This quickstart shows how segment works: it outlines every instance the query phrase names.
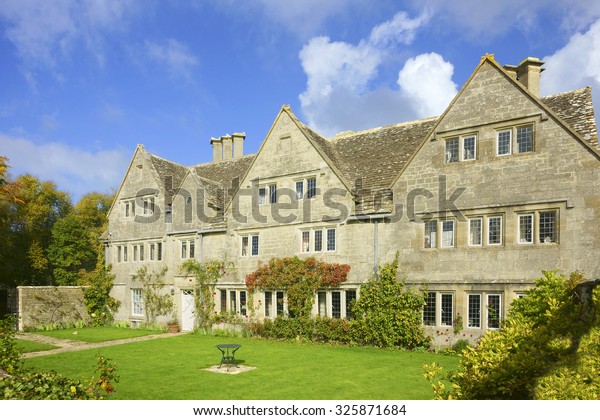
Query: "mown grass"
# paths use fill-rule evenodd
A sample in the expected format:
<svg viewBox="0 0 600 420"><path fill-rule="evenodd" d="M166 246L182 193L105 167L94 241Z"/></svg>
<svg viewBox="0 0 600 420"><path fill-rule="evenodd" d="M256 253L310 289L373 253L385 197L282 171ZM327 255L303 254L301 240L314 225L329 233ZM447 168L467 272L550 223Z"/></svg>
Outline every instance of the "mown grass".
<svg viewBox="0 0 600 420"><path fill-rule="evenodd" d="M150 399L186 399L285 400L376 399L381 400L404 399L432 399L433 395L429 383L424 379L422 365L434 361L451 370L458 365L458 357L422 352L413 352L391 349L321 345L312 343L279 342L256 339L225 338L192 334L167 338L62 354L26 359L27 366L40 370L55 370L71 378L88 380L92 375L98 352L116 363L120 379L114 398L135 400ZM237 353L239 363L258 368L238 375L227 375L202 370L219 363L220 354L215 345L233 342L243 345Z"/></svg>
<svg viewBox="0 0 600 420"><path fill-rule="evenodd" d="M56 338L81 341L93 343L138 337L148 335L165 333L160 330L123 328L109 327L86 327L82 328L74 328L44 331L36 331L33 333Z"/></svg>
<svg viewBox="0 0 600 420"><path fill-rule="evenodd" d="M58 347L52 345L38 342L20 339L15 339L18 348L21 353L44 351L54 349Z"/></svg>

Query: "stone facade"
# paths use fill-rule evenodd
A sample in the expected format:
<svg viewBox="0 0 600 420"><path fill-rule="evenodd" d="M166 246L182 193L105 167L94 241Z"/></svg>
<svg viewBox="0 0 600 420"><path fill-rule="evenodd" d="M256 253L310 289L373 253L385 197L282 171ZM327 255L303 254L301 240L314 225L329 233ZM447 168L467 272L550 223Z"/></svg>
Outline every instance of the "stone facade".
<svg viewBox="0 0 600 420"><path fill-rule="evenodd" d="M193 283L179 272L179 264L190 257L200 261L215 259L228 261L227 275L216 286L216 310L257 317L272 316L285 309L285 291L271 291L255 295L253 314L249 312L244 277L272 257L313 256L326 261L351 264L349 279L340 289L318 291L313 314L338 317L347 316L347 304L360 293L360 284L368 280L376 266L399 256L399 276L429 291L428 307L424 310L424 323L433 331L449 329L461 318L467 337L475 339L487 330L497 328L511 301L527 290L543 270L557 269L565 273L578 270L591 278L600 276L600 230L600 152L589 87L539 99L540 60L529 58L519 65L502 67L489 55L483 58L466 84L441 116L358 132L345 132L327 140L299 121L287 105L281 109L257 154L243 155L243 133L212 139L215 161L188 168L155 156L138 146L109 216L109 230L104 234L108 261L117 277L114 294L122 303L116 318L139 321L139 292L131 277L140 266L168 267L168 291L174 296L178 318L183 322Z"/></svg>

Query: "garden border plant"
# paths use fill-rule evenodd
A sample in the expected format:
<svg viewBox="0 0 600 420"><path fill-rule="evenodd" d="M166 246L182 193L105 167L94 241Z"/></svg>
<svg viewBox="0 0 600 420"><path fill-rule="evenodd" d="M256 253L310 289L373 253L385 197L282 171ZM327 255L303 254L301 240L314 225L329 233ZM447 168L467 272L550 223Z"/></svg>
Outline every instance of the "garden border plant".
<svg viewBox="0 0 600 420"><path fill-rule="evenodd" d="M95 374L87 384L67 378L53 371L47 372L35 372L25 369L15 337L16 331L14 327L17 318L10 316L6 316L0 322L0 370L4 373L0 374L0 399L19 399L34 400L43 399L66 400L76 399L85 400L96 400L109 398L115 391L114 383L118 383L120 378L116 371L116 365L109 359L98 354Z"/></svg>

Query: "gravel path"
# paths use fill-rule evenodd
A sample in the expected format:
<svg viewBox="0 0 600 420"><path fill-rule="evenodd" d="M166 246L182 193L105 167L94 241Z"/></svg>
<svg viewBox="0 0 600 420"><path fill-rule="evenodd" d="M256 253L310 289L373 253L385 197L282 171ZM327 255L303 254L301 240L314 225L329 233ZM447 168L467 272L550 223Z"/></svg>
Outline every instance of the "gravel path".
<svg viewBox="0 0 600 420"><path fill-rule="evenodd" d="M59 347L58 348L49 350L25 353L21 357L28 358L75 351L112 346L121 344L173 337L178 335L187 334L187 332L181 332L179 333L167 333L150 335L138 337L94 343L50 337L37 334L27 333L17 333L16 338L25 340L34 341L51 345Z"/></svg>

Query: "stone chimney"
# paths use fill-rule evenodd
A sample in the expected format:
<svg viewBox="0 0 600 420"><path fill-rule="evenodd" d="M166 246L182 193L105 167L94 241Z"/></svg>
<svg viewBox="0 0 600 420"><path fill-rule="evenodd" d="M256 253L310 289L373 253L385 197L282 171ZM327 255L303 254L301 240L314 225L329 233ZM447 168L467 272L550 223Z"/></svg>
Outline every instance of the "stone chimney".
<svg viewBox="0 0 600 420"><path fill-rule="evenodd" d="M243 156L243 146L245 138L245 133L235 132L237 133L233 133L232 137L233 141L233 158L236 159Z"/></svg>
<svg viewBox="0 0 600 420"><path fill-rule="evenodd" d="M232 160L233 155L233 151L232 138L231 136L227 134L228 135L222 136L220 137L223 147L223 160L228 161L228 160Z"/></svg>
<svg viewBox="0 0 600 420"><path fill-rule="evenodd" d="M213 162L219 162L223 160L223 146L222 142L220 138L213 138L215 137L211 138L210 142L212 146L213 154Z"/></svg>
<svg viewBox="0 0 600 420"><path fill-rule="evenodd" d="M538 98L540 95L540 84L541 74L544 70L541 66L545 63L534 57L528 57L517 66L509 65L505 65L504 68L513 78L521 83L532 94Z"/></svg>

